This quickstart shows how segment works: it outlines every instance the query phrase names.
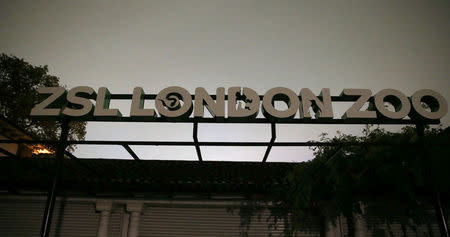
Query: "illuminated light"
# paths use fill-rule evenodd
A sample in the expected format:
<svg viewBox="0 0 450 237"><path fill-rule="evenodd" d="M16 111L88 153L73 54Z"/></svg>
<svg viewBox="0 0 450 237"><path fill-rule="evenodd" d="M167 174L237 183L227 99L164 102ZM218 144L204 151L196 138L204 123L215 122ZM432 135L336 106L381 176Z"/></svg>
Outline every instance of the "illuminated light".
<svg viewBox="0 0 450 237"><path fill-rule="evenodd" d="M37 155L40 154L51 154L55 153L53 151L48 149L41 145L38 145L34 146L32 153Z"/></svg>

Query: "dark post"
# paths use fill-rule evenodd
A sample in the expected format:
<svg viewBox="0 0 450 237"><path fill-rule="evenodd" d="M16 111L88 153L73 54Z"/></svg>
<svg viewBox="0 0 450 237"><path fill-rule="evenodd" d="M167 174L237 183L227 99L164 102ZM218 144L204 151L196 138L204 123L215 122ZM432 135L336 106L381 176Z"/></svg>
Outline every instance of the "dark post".
<svg viewBox="0 0 450 237"><path fill-rule="evenodd" d="M440 231L441 236L449 237L448 227L447 224L441 203L440 196L440 194L435 185L434 184L433 190L434 188L435 195L434 199L435 215L436 215ZM424 142L425 137L425 133L424 132L425 128L423 124L419 123L420 124L416 124L416 130L419 137L420 144L423 150L422 151L422 158L425 158L426 150L425 143ZM427 175L430 175L432 171L430 170L430 166L429 167L428 165L423 167L426 168ZM425 162L424 159L422 162L426 163Z"/></svg>
<svg viewBox="0 0 450 237"><path fill-rule="evenodd" d="M271 125L271 139L269 144L267 148L262 161L263 163L266 162L267 159L273 145L275 141L276 137L276 124L272 122Z"/></svg>
<svg viewBox="0 0 450 237"><path fill-rule="evenodd" d="M437 208L434 209L438 209L439 214L435 215L439 217L437 218L440 219L439 224L441 235L444 236L449 237L449 232L443 209L442 206L439 192L436 192L436 202Z"/></svg>
<svg viewBox="0 0 450 237"><path fill-rule="evenodd" d="M201 153L200 147L198 143L198 122L196 122L198 121L194 122L193 127L193 138L195 145L196 152L198 157L198 159L201 163L203 161Z"/></svg>
<svg viewBox="0 0 450 237"><path fill-rule="evenodd" d="M41 228L41 237L49 237L50 229L55 202L58 186L59 180L61 173L62 164L64 157L64 152L66 148L67 144L68 132L69 128L67 119L62 121L60 139L57 148L55 158L55 172L54 174L51 188L48 193L47 198L45 211Z"/></svg>

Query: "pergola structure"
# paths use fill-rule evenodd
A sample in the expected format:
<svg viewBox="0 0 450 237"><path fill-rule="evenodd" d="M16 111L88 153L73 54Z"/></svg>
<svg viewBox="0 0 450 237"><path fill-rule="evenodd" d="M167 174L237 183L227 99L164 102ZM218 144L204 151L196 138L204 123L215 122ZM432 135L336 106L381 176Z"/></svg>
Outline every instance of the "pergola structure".
<svg viewBox="0 0 450 237"><path fill-rule="evenodd" d="M113 169L112 162L108 161L90 160L96 164L102 164L109 168L88 168L85 160L78 158L65 150L67 146L73 144L104 145L120 145L138 162L132 165L136 167L152 165L162 166L165 161L155 161L142 163L139 157L129 145L195 146L198 163L193 165L191 161L166 161L175 167L191 166L198 170L208 167L215 167L214 162L204 162L201 151L201 146L209 146L266 147L265 153L261 160L261 165L249 164L253 167L259 167L260 172L275 172L270 166L284 167L282 170L287 170L293 166L274 163L266 163L272 147L277 146L287 147L312 146L331 146L336 147L335 152L328 158L331 159L345 146L373 145L392 146L414 146L418 143L391 144L387 143L345 143L300 141L296 142L276 142L276 124L335 124L339 125L362 124L382 124L415 125L419 136L423 142L424 132L424 125L429 124L439 124L440 120L388 119L330 119L326 120L316 119L301 119L297 118L276 120L264 118L257 118L246 120L235 119L195 118L191 117L178 121L169 120L162 117L107 117L101 118L97 117L85 119L77 119L66 117L61 117L61 130L60 139L56 141L19 139L7 140L0 140L1 144L44 144L56 147L55 160L45 159L45 162L55 162L54 166L45 166L46 171L50 173L49 167L54 167L52 179L52 185L48 191L46 206L40 236L45 237L49 235L51 221L57 193L61 180L65 180L64 185L76 185L76 182L65 174L61 174L62 169L70 169L74 171L82 169L89 173L105 172L109 169ZM141 122L164 123L176 122L181 123L189 123L193 125L193 141L108 141L104 140L86 141L71 141L67 140L69 127L69 123L76 120L110 122ZM250 123L267 124L271 126L271 139L267 142L199 142L198 137L198 123ZM118 100L132 100L132 94L111 94L111 99ZM332 96L332 102L353 102L357 98ZM441 208L441 224L447 231L447 225ZM157 94L146 94L145 99L154 100ZM232 167L236 168L236 164L224 162L224 167ZM275 182L271 179L266 186L262 182L260 187L268 187ZM156 188L158 187L144 182L138 185ZM16 156L1 149L0 151L10 156ZM64 159L64 155L70 158L70 160ZM279 173L270 177L279 177ZM196 187L194 180L191 187ZM221 174L226 172L221 168ZM212 94L213 99L217 98Z"/></svg>

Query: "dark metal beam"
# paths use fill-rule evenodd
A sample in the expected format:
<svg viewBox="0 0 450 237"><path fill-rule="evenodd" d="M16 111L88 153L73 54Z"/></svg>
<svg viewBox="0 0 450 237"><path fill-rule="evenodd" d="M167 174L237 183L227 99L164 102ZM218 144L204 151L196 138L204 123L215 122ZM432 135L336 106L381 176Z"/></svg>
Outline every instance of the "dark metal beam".
<svg viewBox="0 0 450 237"><path fill-rule="evenodd" d="M140 145L173 146L226 146L268 146L271 142L201 142L181 141L116 141L94 140L89 141L67 141L66 144L95 145ZM309 141L307 142L273 142L272 146L288 146L286 147L295 146L369 146L417 146L418 143L403 142L394 144L386 142L313 142ZM7 144L11 143L24 144L58 144L58 141L38 140L37 141L23 140L0 140L0 144L4 143ZM426 143L427 146L448 146L448 143Z"/></svg>
<svg viewBox="0 0 450 237"><path fill-rule="evenodd" d="M71 153L67 151L63 151L65 152L63 153L71 159L78 159L76 156Z"/></svg>
<svg viewBox="0 0 450 237"><path fill-rule="evenodd" d="M198 159L201 163L202 159L203 161L202 157L200 147L198 140L198 123L196 122L194 122L193 127L193 136L194 144L196 151Z"/></svg>
<svg viewBox="0 0 450 237"><path fill-rule="evenodd" d="M267 159L273 145L276 139L276 125L277 124L273 123L271 125L271 139L264 155L262 162L266 162Z"/></svg>
<svg viewBox="0 0 450 237"><path fill-rule="evenodd" d="M319 170L323 167L330 161L336 157L339 152L341 152L343 148L343 146L340 146L336 148L331 155L327 157L325 161L319 164L319 165L312 174L314 176L312 177L317 177L318 173Z"/></svg>
<svg viewBox="0 0 450 237"><path fill-rule="evenodd" d="M17 157L17 155L10 152L5 149L4 149L0 147L0 152L10 157Z"/></svg>
<svg viewBox="0 0 450 237"><path fill-rule="evenodd" d="M136 160L140 160L140 159L135 153L127 144L123 144L122 146L126 149L129 154Z"/></svg>
<svg viewBox="0 0 450 237"><path fill-rule="evenodd" d="M327 160L323 163L326 164L337 156L338 153L342 151L343 147L344 146L340 146L326 159Z"/></svg>
<svg viewBox="0 0 450 237"><path fill-rule="evenodd" d="M334 102L352 102L356 101L359 97L360 96L331 96L331 100ZM132 98L132 94L111 94L111 99L122 100L131 100ZM158 94L147 94L143 97L148 100L155 100L157 95ZM216 100L216 95L210 95L213 100ZM262 100L264 96L259 94L259 98ZM195 99L195 95L191 95L191 99ZM228 100L228 95L225 95L225 100ZM320 99L322 99L322 96L316 96ZM370 100L373 100L373 97L371 97ZM300 98L301 100L301 96L297 96ZM91 99L95 99L94 97Z"/></svg>
<svg viewBox="0 0 450 237"><path fill-rule="evenodd" d="M328 125L332 124L339 125L355 125L378 124L405 125L412 125L417 123L417 120L407 119L401 119L397 120L393 119L321 119L303 119L299 118L287 119L276 119L258 118L250 119L228 118L224 118L219 121L215 118L195 118L191 117L182 119L178 118L173 119L162 117L146 117L101 117L83 118L71 117L70 120L75 121L120 122L144 122L165 123L169 122L184 123L222 123L226 124L231 123L252 124L271 123L275 122L279 124L307 124ZM439 124L441 120L425 120L425 124ZM43 118L35 117L35 119L48 120L57 120L57 117L49 117Z"/></svg>
<svg viewBox="0 0 450 237"><path fill-rule="evenodd" d="M68 137L69 125L69 121L65 120L62 123L60 139L57 148L55 158L56 159L55 164L55 172L53 178L52 186L48 192L47 198L40 235L42 237L47 237L49 236L55 202L59 184L59 178L60 180L62 166L63 164L64 154L67 144L66 142Z"/></svg>

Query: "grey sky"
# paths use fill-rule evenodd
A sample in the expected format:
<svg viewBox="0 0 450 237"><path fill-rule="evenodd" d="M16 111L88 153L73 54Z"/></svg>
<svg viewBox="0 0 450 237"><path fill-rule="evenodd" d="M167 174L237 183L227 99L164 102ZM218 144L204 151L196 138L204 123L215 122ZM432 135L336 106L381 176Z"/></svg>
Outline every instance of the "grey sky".
<svg viewBox="0 0 450 237"><path fill-rule="evenodd" d="M409 96L418 89L429 88L437 91L450 101L450 1L211 1L104 1L0 1L0 52L16 55L35 65L49 65L51 73L60 77L62 82L70 88L80 85L95 87L106 86L113 93L132 93L134 86L142 86L147 93L156 93L167 86L179 85L194 93L195 87L204 87L212 94L217 87L247 86L262 94L272 87L285 86L297 92L306 87L319 94L321 88L331 88L332 95L338 95L343 88L370 88L374 93L385 88L399 89ZM88 127L87 139L138 140L192 140L191 124L111 124L90 123ZM202 125L200 127L200 140L229 141L266 141L270 139L270 125ZM346 132L359 133L363 126L347 126L278 125L278 141L316 140L321 132L340 130ZM261 160L264 153L264 148L202 148L206 160ZM141 157L155 159L195 159L194 148L133 147ZM308 148L275 148L268 161L300 161L312 157ZM83 146L75 153L82 157L101 156L123 158L130 158L121 147L104 149ZM113 102L111 106L118 106L125 115L129 113L129 102ZM335 110L335 117L341 117L345 107ZM442 119L445 126L450 125L450 115ZM396 126L389 129L400 129Z"/></svg>

